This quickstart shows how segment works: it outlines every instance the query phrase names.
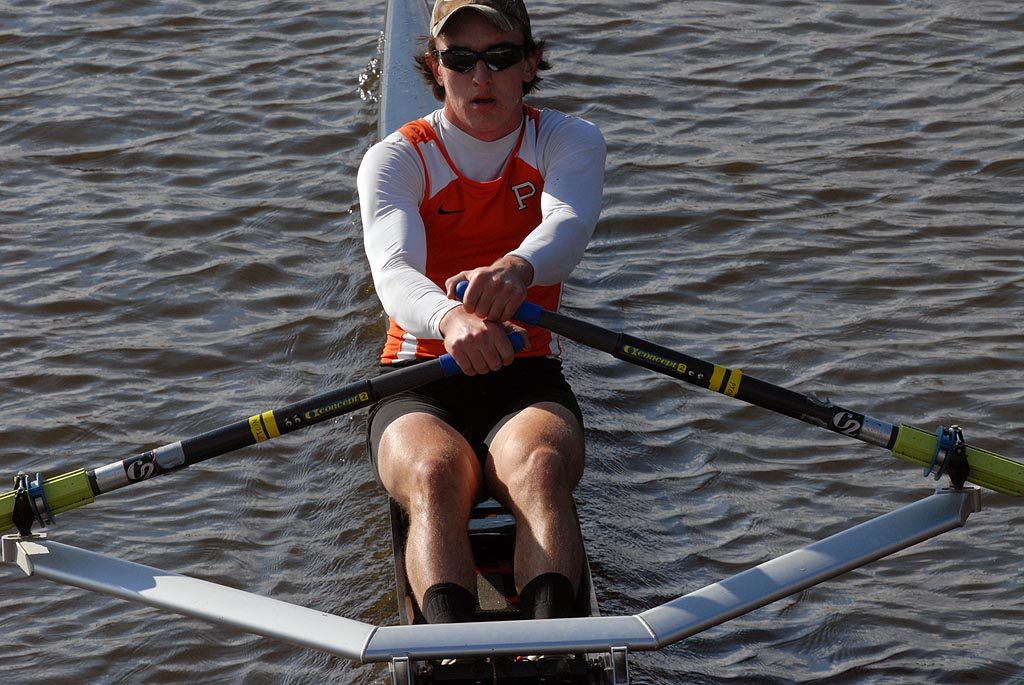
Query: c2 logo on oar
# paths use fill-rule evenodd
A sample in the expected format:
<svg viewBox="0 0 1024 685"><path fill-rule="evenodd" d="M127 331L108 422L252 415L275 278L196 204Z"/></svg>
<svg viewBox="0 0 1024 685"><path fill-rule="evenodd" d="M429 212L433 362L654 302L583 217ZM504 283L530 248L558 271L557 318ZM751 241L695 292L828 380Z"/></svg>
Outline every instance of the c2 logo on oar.
<svg viewBox="0 0 1024 685"><path fill-rule="evenodd" d="M154 450L122 461L127 480L132 483L148 479L154 476L158 475L162 472L159 466L156 462L156 451Z"/></svg>
<svg viewBox="0 0 1024 685"><path fill-rule="evenodd" d="M851 437L857 437L863 425L863 417L852 412L845 411L833 415L832 419L832 423L836 431Z"/></svg>

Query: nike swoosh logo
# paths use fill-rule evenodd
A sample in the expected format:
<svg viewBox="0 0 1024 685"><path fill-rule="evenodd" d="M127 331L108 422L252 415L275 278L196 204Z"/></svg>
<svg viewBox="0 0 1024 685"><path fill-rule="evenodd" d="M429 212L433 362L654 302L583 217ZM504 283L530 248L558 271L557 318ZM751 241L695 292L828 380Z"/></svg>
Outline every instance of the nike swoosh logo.
<svg viewBox="0 0 1024 685"><path fill-rule="evenodd" d="M442 206L438 208L437 213L440 215L445 215L461 213L465 211L464 209L450 210L445 210Z"/></svg>

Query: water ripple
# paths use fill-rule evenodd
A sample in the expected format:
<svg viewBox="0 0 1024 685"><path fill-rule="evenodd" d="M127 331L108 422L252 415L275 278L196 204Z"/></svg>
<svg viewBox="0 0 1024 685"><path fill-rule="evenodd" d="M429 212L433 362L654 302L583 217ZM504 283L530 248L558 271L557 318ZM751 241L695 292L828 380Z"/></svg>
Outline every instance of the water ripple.
<svg viewBox="0 0 1024 685"><path fill-rule="evenodd" d="M584 116L601 126L609 145L604 212L590 249L565 290L564 311L882 418L923 426L961 422L971 442L1019 458L1024 269L1019 185L1024 173L1024 67L1019 46L1024 17L1013 2L889 1L616 3L534 1L529 6L554 66L534 102ZM375 132L383 3L166 1L13 3L0 23L0 293L0 434L8 467L54 474L102 464L341 385L371 373L384 327L362 252L354 173ZM660 377L567 342L567 373L585 404L589 468L577 495L598 595L607 614L635 613L927 495L932 483L880 451ZM59 520L58 540L373 623L395 622L386 503L363 460L364 415L357 414L106 497ZM643 683L1021 683L1020 570L1012 531L1024 521L1015 499L990 494L968 526L655 653L635 654L634 677ZM381 682L383 670L24 578L5 569L2 609L8 642L0 667L13 683Z"/></svg>

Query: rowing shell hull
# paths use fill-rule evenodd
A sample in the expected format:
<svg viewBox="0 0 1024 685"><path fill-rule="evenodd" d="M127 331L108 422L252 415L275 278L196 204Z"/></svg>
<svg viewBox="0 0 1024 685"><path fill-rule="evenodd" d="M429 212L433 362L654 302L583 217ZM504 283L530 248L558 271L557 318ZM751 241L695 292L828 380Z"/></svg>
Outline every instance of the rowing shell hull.
<svg viewBox="0 0 1024 685"><path fill-rule="evenodd" d="M432 95L430 89L414 64L414 55L425 49L429 12L424 0L389 0L387 4L383 42L380 96L378 118L378 136L381 140L405 124L423 116L438 108L440 104Z"/></svg>
<svg viewBox="0 0 1024 685"><path fill-rule="evenodd" d="M388 0L386 7L377 136L382 139L406 123L424 116L440 106L414 63L414 55L426 48L430 11L425 0ZM475 507L469 526L469 533L477 569L478 620L489 621L512 620L520 617L513 575L515 519L492 500ZM492 660L474 660L451 664L427 663L415 665L412 673L395 674L394 682L452 683L505 682L585 683L605 682L600 676L590 677L596 660L569 655L536 661L513 662L509 675L497 673L509 665ZM389 499L393 544L395 579L399 618L402 624L422 622L422 617L409 589L403 561L408 524L405 514ZM599 615L588 562L584 562L577 611L580 616Z"/></svg>

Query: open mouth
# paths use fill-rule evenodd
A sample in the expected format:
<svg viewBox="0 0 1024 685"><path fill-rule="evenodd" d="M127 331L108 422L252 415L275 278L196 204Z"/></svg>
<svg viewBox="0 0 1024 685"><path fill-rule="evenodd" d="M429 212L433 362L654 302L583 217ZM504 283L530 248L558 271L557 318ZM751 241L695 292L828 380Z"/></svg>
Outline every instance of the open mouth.
<svg viewBox="0 0 1024 685"><path fill-rule="evenodd" d="M474 98L472 101L473 104L478 105L487 105L494 104L497 100L493 98Z"/></svg>

